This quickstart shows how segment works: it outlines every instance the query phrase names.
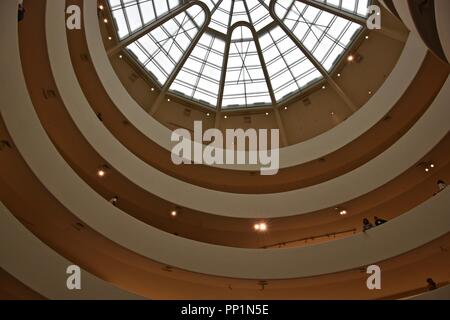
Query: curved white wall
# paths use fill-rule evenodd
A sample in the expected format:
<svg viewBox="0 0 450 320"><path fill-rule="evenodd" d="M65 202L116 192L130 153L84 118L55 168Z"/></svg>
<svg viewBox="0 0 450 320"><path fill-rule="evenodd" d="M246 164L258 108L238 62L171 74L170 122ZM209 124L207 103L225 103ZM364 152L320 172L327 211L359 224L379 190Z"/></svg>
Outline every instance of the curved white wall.
<svg viewBox="0 0 450 320"><path fill-rule="evenodd" d="M419 38L415 36L410 36L402 54L396 66L384 83L374 96L368 101L366 105L348 119L332 129L314 138L296 145L280 149L280 167L285 168L297 165L321 158L339 149L353 141L382 119L401 97L415 77L428 51ZM96 12L96 5L94 1L84 0L84 8L85 28L88 46L93 64L104 87L114 103L124 116L143 134L167 150L171 150L170 137L171 132L143 110L129 95L118 78L109 61L103 43ZM253 166L218 166L224 168L236 170L255 170Z"/></svg>
<svg viewBox="0 0 450 320"><path fill-rule="evenodd" d="M174 178L150 166L131 152L117 140L97 118L88 103L78 82L72 66L65 31L64 1L49 0L47 16L47 32L48 50L53 73L60 93L67 109L77 126L95 150L117 170L139 187L163 199L183 207L218 215L245 218L280 217L301 214L332 207L363 195L387 183L411 167L435 146L447 133L450 128L450 123L439 120L450 116L450 110L446 105L450 97L450 83L446 83L444 88L429 109L411 130L407 133L394 145L374 159L353 171L323 183L305 188L282 193L249 195L224 192L202 188ZM86 15L93 14L85 10ZM391 88L398 88L393 84Z"/></svg>
<svg viewBox="0 0 450 320"><path fill-rule="evenodd" d="M80 299L86 300L99 299L116 300L140 299L139 297L118 288L109 283L102 280L84 270L81 273L81 280L82 290L68 290L66 286L67 275L66 270L68 266L73 265L73 263L64 258L44 244L23 226L9 211L0 201L0 266L10 274L27 286L45 297L51 299L69 300Z"/></svg>
<svg viewBox="0 0 450 320"><path fill-rule="evenodd" d="M118 244L141 255L168 265L195 272L230 277L260 279L276 279L297 278L332 273L352 269L387 259L421 246L449 232L450 228L450 190L447 190L411 211L367 233L340 240L309 247L282 249L254 250L225 247L196 242L169 234L138 221L117 208L112 206L92 190L67 164L54 146L40 123L28 94L22 71L19 52L16 16L16 8L13 1L9 1L3 7L0 13L0 34L8 46L4 47L1 63L4 72L0 74L1 86L0 102L1 114L17 148L28 165L38 178L60 203L92 228ZM54 4L49 0L48 5Z"/></svg>
<svg viewBox="0 0 450 320"><path fill-rule="evenodd" d="M441 44L448 61L450 61L450 1L446 0L435 1L435 8L436 24Z"/></svg>

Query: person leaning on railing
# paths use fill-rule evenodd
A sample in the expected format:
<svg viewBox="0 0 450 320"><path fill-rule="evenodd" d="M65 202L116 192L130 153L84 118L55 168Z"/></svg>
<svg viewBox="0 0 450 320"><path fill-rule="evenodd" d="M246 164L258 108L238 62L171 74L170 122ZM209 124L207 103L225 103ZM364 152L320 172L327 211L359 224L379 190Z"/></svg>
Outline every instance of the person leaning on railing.
<svg viewBox="0 0 450 320"><path fill-rule="evenodd" d="M364 218L363 221L363 232L365 232L370 229L374 227L372 223L370 223L370 221L366 218Z"/></svg>
<svg viewBox="0 0 450 320"><path fill-rule="evenodd" d="M19 22L23 20L25 15L25 8L23 2L23 0L21 0L20 2L19 0L18 9L18 20Z"/></svg>

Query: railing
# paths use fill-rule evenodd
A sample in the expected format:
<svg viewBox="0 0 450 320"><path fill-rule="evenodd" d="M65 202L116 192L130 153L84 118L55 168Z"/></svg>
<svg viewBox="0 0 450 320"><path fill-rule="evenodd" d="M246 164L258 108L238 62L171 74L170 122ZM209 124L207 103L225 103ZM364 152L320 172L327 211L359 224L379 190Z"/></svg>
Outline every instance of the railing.
<svg viewBox="0 0 450 320"><path fill-rule="evenodd" d="M429 291L428 287L424 286L419 288L410 290L395 294L380 298L377 300L392 300L407 299L414 298L414 297L425 293ZM446 286L450 284L450 282L446 281L448 282L442 282L437 284L437 290Z"/></svg>
<svg viewBox="0 0 450 320"><path fill-rule="evenodd" d="M314 242L321 239L328 240L331 238L334 238L345 235L352 235L356 233L357 229L353 228L354 229L351 229L329 233L313 236L298 239L282 242L276 243L271 245L267 245L262 247L263 249L276 248L280 248L290 246L295 244L298 243L298 245L304 245L308 244L309 241Z"/></svg>

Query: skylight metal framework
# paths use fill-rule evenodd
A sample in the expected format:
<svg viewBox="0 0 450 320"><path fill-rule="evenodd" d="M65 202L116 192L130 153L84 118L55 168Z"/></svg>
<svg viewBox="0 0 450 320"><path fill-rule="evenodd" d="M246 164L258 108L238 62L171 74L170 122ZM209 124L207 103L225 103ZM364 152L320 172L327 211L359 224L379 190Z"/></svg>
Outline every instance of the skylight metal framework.
<svg viewBox="0 0 450 320"><path fill-rule="evenodd" d="M184 98L215 109L219 112L223 110L267 106L275 107L288 98L324 80L331 85L353 110L354 105L331 78L331 74L348 51L354 41L366 27L365 20L371 0L196 0L189 1L174 0L108 0L117 30L119 42L109 53L114 54L125 48L161 87L161 92L153 108L153 113L169 91Z"/></svg>

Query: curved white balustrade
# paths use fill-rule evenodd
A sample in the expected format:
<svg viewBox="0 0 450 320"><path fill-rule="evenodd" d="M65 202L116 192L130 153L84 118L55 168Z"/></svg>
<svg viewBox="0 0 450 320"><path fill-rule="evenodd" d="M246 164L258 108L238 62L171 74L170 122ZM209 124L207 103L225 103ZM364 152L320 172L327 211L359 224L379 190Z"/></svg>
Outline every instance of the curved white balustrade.
<svg viewBox="0 0 450 320"><path fill-rule="evenodd" d="M369 101L357 112L334 128L322 134L307 141L280 149L280 167L285 168L297 165L321 158L345 146L364 133L382 119L402 96L415 77L427 53L427 49L419 38L415 36L410 36L397 64L385 82ZM167 150L171 151L170 136L171 132L143 110L127 92L120 81L111 65L105 50L101 36L95 2L84 0L84 17L87 42L92 62L105 89L112 100L124 116L143 134ZM217 166L223 168L237 170L251 170L260 169L252 166Z"/></svg>
<svg viewBox="0 0 450 320"><path fill-rule="evenodd" d="M82 290L68 290L66 284L67 276L66 271L67 267L73 265L73 263L64 258L43 243L24 227L9 211L0 201L0 266L10 274L27 286L45 297L49 299L55 299L70 300L81 299L85 300L100 299L116 300L141 299L141 298L118 288L109 283L102 280L84 270L81 271L81 282Z"/></svg>
<svg viewBox="0 0 450 320"><path fill-rule="evenodd" d="M36 176L56 199L82 221L98 232L120 245L153 260L189 271L229 277L257 279L275 279L298 278L333 273L356 268L391 258L414 249L446 234L450 229L450 190L445 191L411 211L391 221L364 234L360 234L340 240L308 247L260 250L233 248L201 243L169 234L137 220L110 204L87 185L70 167L58 152L47 135L37 116L27 91L21 65L19 52L15 4L9 1L0 13L0 33L6 44L0 61L5 72L0 74L2 84L0 98L1 114L17 148ZM54 1L49 1L48 5L53 5Z"/></svg>
<svg viewBox="0 0 450 320"><path fill-rule="evenodd" d="M401 300L450 300L450 285L447 285L447 286L431 291L408 298Z"/></svg>
<svg viewBox="0 0 450 320"><path fill-rule="evenodd" d="M78 82L72 66L65 31L65 16L60 13L64 11L64 3L59 1L49 1L47 16L47 32L48 50L53 73L59 90L67 109L77 126L95 150L117 170L138 186L159 197L183 207L218 215L245 218L280 217L301 214L332 207L363 195L387 183L411 167L435 146L447 133L450 127L450 123L439 120L450 116L450 109L445 107L450 95L450 83L446 83L444 88L429 109L410 131L405 134L399 141L377 157L353 171L323 183L305 188L281 193L249 195L224 192L202 188L174 178L150 166L131 152L116 139L98 119L90 107Z"/></svg>

